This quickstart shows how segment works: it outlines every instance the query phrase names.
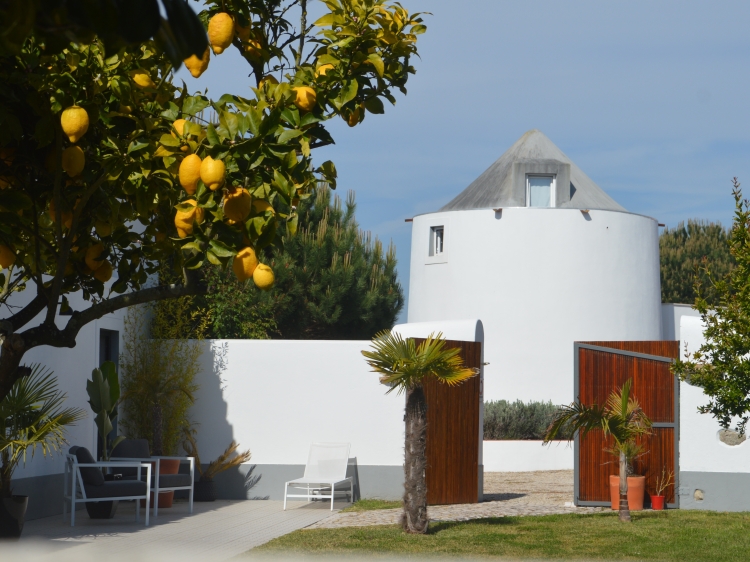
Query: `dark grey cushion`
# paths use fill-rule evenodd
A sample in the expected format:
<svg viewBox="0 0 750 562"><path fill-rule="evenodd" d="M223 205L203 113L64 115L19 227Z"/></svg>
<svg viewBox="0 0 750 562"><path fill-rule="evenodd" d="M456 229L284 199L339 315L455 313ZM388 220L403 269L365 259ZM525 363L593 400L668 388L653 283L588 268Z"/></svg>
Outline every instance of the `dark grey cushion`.
<svg viewBox="0 0 750 562"><path fill-rule="evenodd" d="M160 488L179 487L190 486L191 482L190 475L188 474L169 474L167 475L160 475L159 482Z"/></svg>
<svg viewBox="0 0 750 562"><path fill-rule="evenodd" d="M190 486L191 482L189 474L160 474L160 488L185 487ZM123 476L124 479L129 480L135 480L136 476ZM142 469L141 480L145 481L146 477L145 473L145 469ZM152 468L152 488L154 487L153 482L155 474Z"/></svg>
<svg viewBox="0 0 750 562"><path fill-rule="evenodd" d="M93 486L85 485L86 498L124 497L133 496L145 496L146 492L146 483L135 480L116 480L114 481L106 481L100 486Z"/></svg>
<svg viewBox="0 0 750 562"><path fill-rule="evenodd" d="M86 486L102 486L105 482L104 476L102 471L100 468L90 467L80 467L80 471L83 481ZM94 463L96 462L89 451L84 447L77 447L75 446L70 449L69 453L76 456L78 463L85 464Z"/></svg>
<svg viewBox="0 0 750 562"><path fill-rule="evenodd" d="M113 450L110 459L115 462L119 458L129 458L146 459L150 457L149 446L147 439L125 439L118 444ZM131 477L135 479L137 473L137 469L128 467L120 469L112 469L113 472L122 474L125 479ZM142 473L146 472L142 468Z"/></svg>

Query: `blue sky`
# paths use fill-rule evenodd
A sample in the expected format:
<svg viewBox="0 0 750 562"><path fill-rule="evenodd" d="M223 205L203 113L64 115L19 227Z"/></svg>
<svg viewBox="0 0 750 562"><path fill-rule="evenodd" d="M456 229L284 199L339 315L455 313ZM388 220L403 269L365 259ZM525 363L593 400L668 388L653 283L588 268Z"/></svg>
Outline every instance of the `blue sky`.
<svg viewBox="0 0 750 562"><path fill-rule="evenodd" d="M316 151L316 160L334 159L339 172L339 191L355 190L358 204L357 218L362 228L397 246L400 279L407 294L411 228L403 219L438 209L467 186L528 129L539 128L612 197L630 211L650 215L671 226L690 217L732 223L731 177L745 179L750 197L750 112L748 106L750 79L750 3L738 1L709 2L677 1L599 1L401 0L407 10L433 12L425 18L429 31L418 42L421 59L414 61L417 71L408 84L409 93L382 116L371 115L354 130L336 118L329 127L338 144ZM226 92L250 96L247 66L234 48L213 59L207 72L196 81L184 69L178 74L193 90L208 88L212 98Z"/></svg>

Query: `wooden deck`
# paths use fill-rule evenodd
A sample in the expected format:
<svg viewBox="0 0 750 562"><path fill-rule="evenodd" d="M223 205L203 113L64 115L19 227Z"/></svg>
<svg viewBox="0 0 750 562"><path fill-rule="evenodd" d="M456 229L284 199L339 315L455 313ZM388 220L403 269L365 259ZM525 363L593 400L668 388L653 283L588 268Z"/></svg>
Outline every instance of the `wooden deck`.
<svg viewBox="0 0 750 562"><path fill-rule="evenodd" d="M194 514L189 515L187 503L177 502L173 508L160 510L159 517L151 520L149 528L143 526L143 509L140 523L135 522L134 502L121 503L113 520L91 520L84 511L77 511L76 527L71 527L68 518L64 523L61 515L27 522L21 539L16 542L0 541L0 560L49 561L60 562L90 560L127 561L142 560L220 561L230 559L274 538L308 526L332 515L329 502L290 502L287 511L282 510L283 501L262 500L196 502ZM343 502L336 502L334 513L350 504Z"/></svg>

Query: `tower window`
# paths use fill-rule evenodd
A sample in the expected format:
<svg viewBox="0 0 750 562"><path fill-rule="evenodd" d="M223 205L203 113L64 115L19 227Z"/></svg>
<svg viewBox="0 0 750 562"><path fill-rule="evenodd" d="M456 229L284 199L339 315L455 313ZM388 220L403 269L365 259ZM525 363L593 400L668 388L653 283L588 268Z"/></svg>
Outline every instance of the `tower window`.
<svg viewBox="0 0 750 562"><path fill-rule="evenodd" d="M532 207L555 207L555 176L530 176L527 176L527 206Z"/></svg>
<svg viewBox="0 0 750 562"><path fill-rule="evenodd" d="M444 253L444 226L436 226L430 228L430 241L429 256L435 256L440 255Z"/></svg>

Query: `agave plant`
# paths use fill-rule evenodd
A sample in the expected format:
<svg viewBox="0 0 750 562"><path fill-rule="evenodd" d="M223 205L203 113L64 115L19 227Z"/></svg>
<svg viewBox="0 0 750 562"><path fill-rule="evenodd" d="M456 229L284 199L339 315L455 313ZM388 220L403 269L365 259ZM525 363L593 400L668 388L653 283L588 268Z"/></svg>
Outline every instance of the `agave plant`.
<svg viewBox="0 0 750 562"><path fill-rule="evenodd" d="M0 488L0 497L6 498L11 496L11 478L15 469L21 461L26 462L27 451L31 449L32 457L39 447L44 456L61 450L66 441L65 436L65 428L84 418L86 413L78 408L61 408L67 395L57 390L57 382L50 371L37 364L32 366L29 375L22 377L15 382L9 393L0 403Z"/></svg>
<svg viewBox="0 0 750 562"><path fill-rule="evenodd" d="M413 338L404 340L399 334L388 331L379 332L372 341L372 351L361 351L373 371L381 375L380 382L391 387L386 393L396 390L399 394L406 393L405 422L405 490L403 502L402 528L409 533L426 533L428 528L427 505L427 493L425 481L426 455L426 417L427 407L423 386L425 378L431 376L444 384L457 385L478 373L477 369L464 367L459 348L446 349L442 333L432 334L418 346Z"/></svg>
<svg viewBox="0 0 750 562"><path fill-rule="evenodd" d="M578 431L582 437L593 429L601 429L605 436L612 436L615 445L607 451L619 457L619 517L621 521L631 521L627 495L627 479L632 459L641 453L642 449L635 441L640 436L649 434L652 423L641 408L639 402L631 396L632 380L628 379L621 388L611 393L605 405L601 407L597 405L587 406L578 401L560 408L547 430L544 441L548 444L567 423L574 432Z"/></svg>

